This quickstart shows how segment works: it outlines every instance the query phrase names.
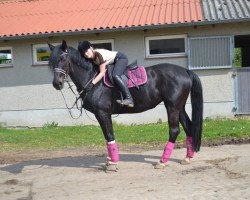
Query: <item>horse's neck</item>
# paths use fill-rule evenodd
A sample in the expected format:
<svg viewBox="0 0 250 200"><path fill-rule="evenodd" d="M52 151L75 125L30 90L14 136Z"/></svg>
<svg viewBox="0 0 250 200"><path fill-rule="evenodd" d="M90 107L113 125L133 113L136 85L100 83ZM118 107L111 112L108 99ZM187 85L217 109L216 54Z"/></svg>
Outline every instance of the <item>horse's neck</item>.
<svg viewBox="0 0 250 200"><path fill-rule="evenodd" d="M82 68L82 67L75 65L73 65L73 69L70 73L70 75L69 73L71 79L76 86L78 91L81 91L88 83L93 77L92 77L94 73L94 72L93 68L92 68L88 70Z"/></svg>

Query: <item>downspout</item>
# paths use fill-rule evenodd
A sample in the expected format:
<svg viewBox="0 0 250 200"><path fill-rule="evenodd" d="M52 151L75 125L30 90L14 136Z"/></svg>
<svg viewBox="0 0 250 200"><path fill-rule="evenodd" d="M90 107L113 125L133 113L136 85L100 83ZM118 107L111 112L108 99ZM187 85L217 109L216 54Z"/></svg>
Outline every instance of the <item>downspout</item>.
<svg viewBox="0 0 250 200"><path fill-rule="evenodd" d="M237 115L238 107L238 89L237 70L235 66L234 50L235 46L234 40L234 36L232 36L231 41L232 39L231 52L232 67L233 71L232 75L233 81L233 85L234 97L234 101L232 111L235 114L233 115Z"/></svg>

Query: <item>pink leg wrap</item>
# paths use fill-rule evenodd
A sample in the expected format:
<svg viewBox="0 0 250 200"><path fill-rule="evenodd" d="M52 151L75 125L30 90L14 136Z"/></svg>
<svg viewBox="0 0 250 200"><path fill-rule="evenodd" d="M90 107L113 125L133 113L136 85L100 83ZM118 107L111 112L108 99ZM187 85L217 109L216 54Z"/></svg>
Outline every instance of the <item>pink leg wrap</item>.
<svg viewBox="0 0 250 200"><path fill-rule="evenodd" d="M163 163L166 163L170 158L172 151L174 148L174 146L175 144L171 142L167 142L163 153L162 157L160 161Z"/></svg>
<svg viewBox="0 0 250 200"><path fill-rule="evenodd" d="M193 158L194 154L194 152L192 144L192 137L188 136L186 139L186 144L187 152L186 157L191 158Z"/></svg>
<svg viewBox="0 0 250 200"><path fill-rule="evenodd" d="M118 146L115 142L114 144L107 144L108 154L109 157L111 158L111 162L117 162L119 161Z"/></svg>

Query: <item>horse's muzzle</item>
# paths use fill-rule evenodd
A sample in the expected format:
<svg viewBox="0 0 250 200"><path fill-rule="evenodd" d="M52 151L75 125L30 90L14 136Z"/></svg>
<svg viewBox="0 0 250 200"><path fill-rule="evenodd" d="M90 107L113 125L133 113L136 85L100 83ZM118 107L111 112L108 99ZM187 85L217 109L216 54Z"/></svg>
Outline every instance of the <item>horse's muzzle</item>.
<svg viewBox="0 0 250 200"><path fill-rule="evenodd" d="M57 81L53 80L53 87L58 90L61 90L63 88L64 84L64 82L60 80L55 80Z"/></svg>

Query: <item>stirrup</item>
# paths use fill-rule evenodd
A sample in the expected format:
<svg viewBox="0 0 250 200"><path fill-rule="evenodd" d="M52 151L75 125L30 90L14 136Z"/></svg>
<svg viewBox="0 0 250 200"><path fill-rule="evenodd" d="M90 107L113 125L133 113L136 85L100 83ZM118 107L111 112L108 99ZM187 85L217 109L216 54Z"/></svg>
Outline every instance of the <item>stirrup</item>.
<svg viewBox="0 0 250 200"><path fill-rule="evenodd" d="M125 100L116 100L116 102L122 106L134 107L134 105L133 100L127 99L123 99ZM131 102L126 102L126 101L130 101Z"/></svg>

